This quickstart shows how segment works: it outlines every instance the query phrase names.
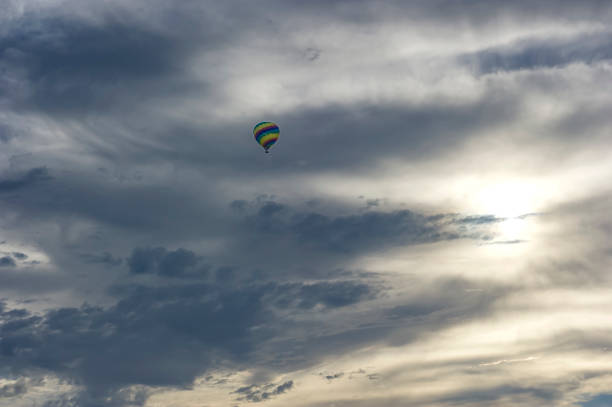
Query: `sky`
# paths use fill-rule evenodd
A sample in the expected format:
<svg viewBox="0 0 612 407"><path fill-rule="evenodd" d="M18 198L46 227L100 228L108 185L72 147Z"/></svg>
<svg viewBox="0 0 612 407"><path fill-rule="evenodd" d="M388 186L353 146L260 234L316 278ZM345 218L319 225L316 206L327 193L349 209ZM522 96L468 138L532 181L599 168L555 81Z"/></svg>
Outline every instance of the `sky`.
<svg viewBox="0 0 612 407"><path fill-rule="evenodd" d="M413 0L261 0L257 1L65 0L5 0L0 3L0 407L405 407L599 407L612 406L612 186L612 28L612 2L601 0ZM270 120L280 125L280 139L266 155L253 138L253 125Z"/></svg>

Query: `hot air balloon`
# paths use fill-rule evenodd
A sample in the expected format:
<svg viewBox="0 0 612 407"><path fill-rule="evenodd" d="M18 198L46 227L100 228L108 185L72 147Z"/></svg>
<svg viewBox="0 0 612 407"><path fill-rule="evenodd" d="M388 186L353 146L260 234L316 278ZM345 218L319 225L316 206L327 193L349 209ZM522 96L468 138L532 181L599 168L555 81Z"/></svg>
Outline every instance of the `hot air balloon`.
<svg viewBox="0 0 612 407"><path fill-rule="evenodd" d="M266 153L268 153L268 149L278 140L280 131L278 126L272 122L261 122L254 126L253 132L255 139L264 149Z"/></svg>

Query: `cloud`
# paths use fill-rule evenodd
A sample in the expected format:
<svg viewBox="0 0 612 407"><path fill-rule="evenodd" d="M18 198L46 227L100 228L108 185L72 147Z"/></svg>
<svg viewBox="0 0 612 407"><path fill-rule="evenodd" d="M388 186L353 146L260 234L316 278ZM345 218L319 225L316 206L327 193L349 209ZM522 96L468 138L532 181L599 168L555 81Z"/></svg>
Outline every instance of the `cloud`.
<svg viewBox="0 0 612 407"><path fill-rule="evenodd" d="M329 381L340 378L344 376L344 373L342 372L341 372L333 374L325 375L324 378Z"/></svg>
<svg viewBox="0 0 612 407"><path fill-rule="evenodd" d="M207 272L207 268L194 269L201 262L196 254L192 251L180 248L174 251L169 251L160 247L155 248L135 248L132 253L128 261L130 272L135 274L152 273L156 273L168 277L179 277L191 274L196 275Z"/></svg>
<svg viewBox="0 0 612 407"><path fill-rule="evenodd" d="M306 59L310 61L314 61L318 59L321 55L321 51L322 50L310 47L304 51L304 56Z"/></svg>
<svg viewBox="0 0 612 407"><path fill-rule="evenodd" d="M123 259L113 257L110 253L106 252L98 255L92 254L82 254L80 257L85 261L89 263L96 264L103 264L112 267L118 266L122 264Z"/></svg>
<svg viewBox="0 0 612 407"><path fill-rule="evenodd" d="M493 241L492 242L482 243L484 245L503 245L516 244L525 243L526 241L527 240L515 239L513 240Z"/></svg>
<svg viewBox="0 0 612 407"><path fill-rule="evenodd" d="M0 267L12 267L16 266L16 262L15 261L12 257L5 256L1 258L0 259Z"/></svg>
<svg viewBox="0 0 612 407"><path fill-rule="evenodd" d="M500 218L493 215L481 215L477 216L469 216L460 218L456 220L457 223L462 224L473 224L477 225L495 223L500 222L504 220L504 218Z"/></svg>
<svg viewBox="0 0 612 407"><path fill-rule="evenodd" d="M284 393L292 389L294 384L292 380L277 385L272 383L259 386L257 385L253 385L240 388L233 392L234 393L245 396L238 397L238 401L245 400L251 402L261 402L266 401L276 396Z"/></svg>
<svg viewBox="0 0 612 407"><path fill-rule="evenodd" d="M489 48L459 57L460 62L471 67L479 74L487 74L502 71L512 71L526 69L550 68L561 67L573 63L591 64L612 59L612 33L605 32L592 34L582 35L568 39L553 38L549 39L540 39L536 38L524 39L505 46Z"/></svg>
<svg viewBox="0 0 612 407"><path fill-rule="evenodd" d="M126 89L152 94L156 91L170 91L159 78L170 80L180 72L188 51L187 43L169 33L157 32L151 25L138 23L130 14L126 13L119 17L109 13L97 22L54 13L47 16L30 12L11 22L10 29L0 39L3 73L0 80L6 84L11 105L18 110L39 110L55 114L76 114L87 111L100 112L138 102L138 98Z"/></svg>
<svg viewBox="0 0 612 407"><path fill-rule="evenodd" d="M536 386L510 385L494 387L484 390L478 390L472 389L465 392L460 392L439 400L440 402L463 403L475 403L473 405L485 405L485 403L499 402L502 401L516 404L521 403L525 403L529 405L536 405L540 403L548 404L556 402L562 398L563 393L558 389L553 386Z"/></svg>
<svg viewBox="0 0 612 407"><path fill-rule="evenodd" d="M8 142L16 136L14 129L13 129L9 126L3 123L1 124L0 125L0 141L4 143Z"/></svg>
<svg viewBox="0 0 612 407"><path fill-rule="evenodd" d="M66 273L51 273L43 267L37 270L35 265L31 267L20 269L11 266L3 268L0 274L0 291L2 295L12 297L15 293L19 293L20 298L31 299L35 301L45 298L44 294L55 293L65 290L74 283L74 278Z"/></svg>
<svg viewBox="0 0 612 407"><path fill-rule="evenodd" d="M58 376L84 383L92 396L108 395L129 385L140 384L151 386L185 386L190 384L196 376L212 366L212 356L215 351L230 352L232 359L248 353L251 346L249 328L262 322L265 314L261 302L261 294L258 290L222 293L207 293L206 287L178 287L168 290L136 289L134 294L122 300L114 307L107 310L91 307L57 309L50 312L43 319L32 317L13 320L3 324L3 365L24 373L31 369L46 369ZM146 368L152 363L163 369ZM106 350L103 355L98 352L102 348ZM25 346L31 350L24 353Z"/></svg>
<svg viewBox="0 0 612 407"><path fill-rule="evenodd" d="M334 281L330 282L302 283L289 283L278 285L274 285L274 304L280 308L291 307L307 310L320 306L331 309L335 308L344 307L363 301L375 298L379 290L377 287L354 281Z"/></svg>
<svg viewBox="0 0 612 407"><path fill-rule="evenodd" d="M333 215L312 211L300 211L285 205L281 205L273 201L267 201L263 203L251 202L252 210L248 211L249 204L244 201L233 201L230 206L234 209L239 206L241 214L245 214L245 230L257 230L256 236L267 235L267 242L278 240L294 242L301 248L309 248L326 252L349 253L370 252L402 245L413 245L465 238L490 240L488 225L503 221L503 219L492 215L466 216L451 214L423 215L409 210L377 211L369 211L365 213L340 215ZM250 233L246 235L249 245L258 243L251 241Z"/></svg>
<svg viewBox="0 0 612 407"><path fill-rule="evenodd" d="M38 168L33 168L28 171L24 174L19 177L14 179L10 179L0 180L0 193L10 192L31 186L38 183L42 181L47 181L52 178L48 175L48 168L40 167Z"/></svg>
<svg viewBox="0 0 612 407"><path fill-rule="evenodd" d="M147 400L150 395L148 389L136 386L132 388L124 389L108 396L101 402L98 398L87 393L81 393L64 395L54 400L48 400L41 406L46 407L96 407L100 406L111 407L140 407L145 406Z"/></svg>
<svg viewBox="0 0 612 407"><path fill-rule="evenodd" d="M502 403L509 406L520 406L553 405L561 400L561 392L551 386L535 387L517 385L515 386L499 386L484 390L473 389L465 392L458 392L447 397L426 396L411 400L412 403L421 403L422 405L441 406L455 406L459 405L483 407L492 405L490 403ZM321 403L312 404L313 406L320 407L331 404L340 407L366 407L375 401L377 405L387 407L399 407L406 404L407 399L400 397L381 396L374 399L363 400L339 399L333 398L326 402L327 404Z"/></svg>
<svg viewBox="0 0 612 407"><path fill-rule="evenodd" d="M158 248L138 248L134 249L128 261L130 272L137 274L153 272L159 262L165 256L165 249L160 247Z"/></svg>
<svg viewBox="0 0 612 407"><path fill-rule="evenodd" d="M24 260L28 258L28 257L25 253L17 252L13 252L12 255L16 258L20 260Z"/></svg>
<svg viewBox="0 0 612 407"><path fill-rule="evenodd" d="M20 379L13 383L0 386L0 398L7 398L16 397L23 394L27 392L27 388L26 383L24 379Z"/></svg>
<svg viewBox="0 0 612 407"><path fill-rule="evenodd" d="M69 218L87 220L109 228L122 229L131 233L137 233L138 229L147 230L154 224L172 234L173 229L182 233L201 231L201 223L213 224L215 220L201 214L206 205L192 191L170 186L161 188L150 182L138 182L134 185L127 185L122 182L117 182L99 174L92 174L90 170L86 170L81 174L66 172L55 178L53 182L42 184L37 188L24 188L42 180L46 171L41 172L32 170L27 177L5 182L5 191L19 189L20 194L0 202L4 207L14 209L19 216L17 227L23 230L26 225L47 220L57 219L61 222L67 222ZM167 215L169 209L177 214L170 219ZM100 251L110 251L106 248Z"/></svg>
<svg viewBox="0 0 612 407"><path fill-rule="evenodd" d="M86 393L77 396L105 406L115 405L103 401L108 397L119 400L119 393L134 386L190 388L195 378L224 365L240 369L248 366L287 372L313 365L326 356L381 342L398 345L415 340L420 334L487 312L491 303L504 292L479 292L467 294L460 288L468 283L437 282L427 289L419 288L422 296L411 299L411 303L366 313L358 306L377 299L382 294L376 285L353 281L324 281L313 283L250 282L244 278L230 283L193 281L189 284L163 284L159 286L127 285L116 286L111 293L118 298L116 304L108 307L84 305L78 308L57 308L35 316L20 308L3 312L0 362L17 374L26 375L42 370L75 384L83 385ZM294 385L287 382L253 389L247 399L261 401L289 390ZM322 311L341 313L326 322ZM294 318L299 315L303 322L297 323Z"/></svg>
<svg viewBox="0 0 612 407"><path fill-rule="evenodd" d="M24 310L14 310L3 313L0 362L17 373L24 374L41 369L75 383L84 384L89 397L104 405L103 399L135 385L189 387L196 377L213 368L222 360L239 367L251 360L261 343L267 342L282 332L283 318L276 316L277 310L312 308L317 302L330 309L342 307L370 298L370 289L363 284L353 284L349 282L330 282L311 285L287 284L250 284L242 286L229 286L201 283L155 287L135 286L116 287L115 292L122 297L114 306L107 308L84 305L79 308L61 308L48 311L42 316L34 316ZM292 387L292 382L286 382L271 390L266 388L257 397L263 399L283 393ZM159 367L150 370L151 364Z"/></svg>
<svg viewBox="0 0 612 407"><path fill-rule="evenodd" d="M449 357L478 342L469 352L500 348L493 325L511 324L510 332L537 334L512 307L517 296L532 294L520 310L541 311L533 304L551 297L550 289L572 289L572 300L606 286L610 252L609 196L593 196L606 185L609 117L610 5L600 0L510 1L347 1L184 2L170 6L160 1L11 1L0 7L0 162L5 171L0 180L0 221L5 250L0 261L0 370L0 392L19 407L33 400L45 407L142 406L161 391L195 394L201 374L222 378L206 382L207 391L255 402L310 391L300 369L331 372L317 382L324 405L403 406L412 400L388 397L388 386L398 385L386 364L398 363L401 374L426 376L417 362L377 358L382 353L423 355L438 362L432 388L443 389L448 380L463 388L422 400L424 405L562 404L573 390L552 380L528 384L509 380L513 362L487 368L508 374L497 382L480 381L474 389L461 380L478 374ZM547 212L529 224L529 234L508 238L495 232L505 219L493 212L477 213L481 191L508 179L535 186L532 211ZM536 349L590 351L611 345L588 327L564 332L562 319L564 339L539 337L528 343ZM267 118L280 122L282 135L272 154L264 155L252 140L252 124ZM475 366L484 361L516 361L526 356L512 345L469 360ZM358 400L338 400L321 389L359 384ZM32 388L35 377L55 377L72 390L50 385L47 393ZM358 365L368 367L353 380L335 380L356 367L336 364L362 355ZM222 376L226 372L255 372L247 382ZM551 306L538 321L547 321L559 310ZM228 404L205 395L210 406ZM556 200L576 204L551 209Z"/></svg>

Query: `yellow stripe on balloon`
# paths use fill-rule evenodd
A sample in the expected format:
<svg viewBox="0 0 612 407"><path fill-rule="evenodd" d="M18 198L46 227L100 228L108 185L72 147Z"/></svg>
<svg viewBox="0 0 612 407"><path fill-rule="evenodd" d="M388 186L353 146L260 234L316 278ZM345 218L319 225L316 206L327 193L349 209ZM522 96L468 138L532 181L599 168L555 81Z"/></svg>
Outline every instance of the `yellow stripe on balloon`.
<svg viewBox="0 0 612 407"><path fill-rule="evenodd" d="M275 126L274 125L274 123L269 122L265 122L255 127L254 132L255 133L261 129L267 127Z"/></svg>
<svg viewBox="0 0 612 407"><path fill-rule="evenodd" d="M263 146L264 145L270 140L275 140L279 138L279 134L277 133L272 133L264 136L259 140L259 144Z"/></svg>

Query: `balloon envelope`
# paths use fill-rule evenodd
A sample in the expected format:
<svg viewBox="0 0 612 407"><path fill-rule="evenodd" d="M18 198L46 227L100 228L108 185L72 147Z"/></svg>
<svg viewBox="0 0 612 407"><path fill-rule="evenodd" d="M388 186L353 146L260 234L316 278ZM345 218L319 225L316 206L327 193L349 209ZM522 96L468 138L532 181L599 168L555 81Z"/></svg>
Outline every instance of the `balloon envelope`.
<svg viewBox="0 0 612 407"><path fill-rule="evenodd" d="M255 139L264 149L267 153L270 147L278 140L280 132L278 127L275 123L271 122L261 122L254 126L253 132Z"/></svg>

